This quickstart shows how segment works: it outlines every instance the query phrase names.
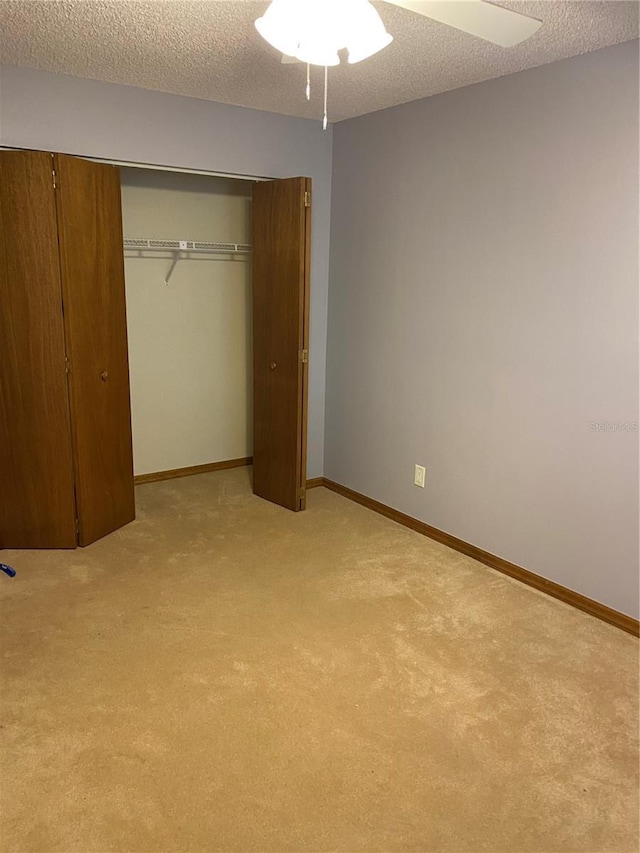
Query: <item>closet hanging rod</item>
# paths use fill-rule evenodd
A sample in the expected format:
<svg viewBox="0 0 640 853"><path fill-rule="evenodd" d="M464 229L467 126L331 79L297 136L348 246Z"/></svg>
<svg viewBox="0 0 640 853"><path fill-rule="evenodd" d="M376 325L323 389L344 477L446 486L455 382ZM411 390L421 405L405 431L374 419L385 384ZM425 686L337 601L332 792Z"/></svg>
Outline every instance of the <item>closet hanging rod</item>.
<svg viewBox="0 0 640 853"><path fill-rule="evenodd" d="M246 243L236 243L205 241L167 240L140 238L124 238L124 249L131 251L144 251L173 252L173 260L165 278L165 284L168 285L174 270L181 257L181 253L188 253L246 255L251 254L252 246Z"/></svg>
<svg viewBox="0 0 640 853"><path fill-rule="evenodd" d="M246 243L217 242L207 241L167 240L140 238L124 238L124 248L130 250L175 251L217 253L233 253L246 254L251 252L252 246Z"/></svg>

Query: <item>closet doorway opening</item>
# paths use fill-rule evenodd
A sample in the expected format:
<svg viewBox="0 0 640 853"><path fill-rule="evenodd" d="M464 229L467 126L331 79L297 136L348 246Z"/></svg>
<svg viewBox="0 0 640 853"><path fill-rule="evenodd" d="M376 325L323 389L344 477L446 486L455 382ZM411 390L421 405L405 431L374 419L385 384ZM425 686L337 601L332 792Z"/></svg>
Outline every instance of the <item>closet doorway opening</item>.
<svg viewBox="0 0 640 853"><path fill-rule="evenodd" d="M206 470L217 466L250 464L253 455L252 414L252 272L251 233L252 183L243 180L121 166L121 184L134 462L134 473L138 482ZM181 242L191 249L180 249Z"/></svg>

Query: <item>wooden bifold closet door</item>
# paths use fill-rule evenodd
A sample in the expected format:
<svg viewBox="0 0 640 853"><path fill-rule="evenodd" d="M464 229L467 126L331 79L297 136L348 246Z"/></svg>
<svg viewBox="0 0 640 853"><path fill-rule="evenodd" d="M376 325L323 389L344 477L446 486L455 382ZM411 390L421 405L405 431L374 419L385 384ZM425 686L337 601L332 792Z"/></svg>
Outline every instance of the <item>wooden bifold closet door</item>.
<svg viewBox="0 0 640 853"><path fill-rule="evenodd" d="M135 518L119 174L115 167L42 152L0 152L0 463L0 548L69 548L90 543Z"/></svg>
<svg viewBox="0 0 640 853"><path fill-rule="evenodd" d="M255 494L295 511L306 509L306 487L309 296L311 204L311 178L300 177L255 183L253 190L253 353L254 372L253 489Z"/></svg>
<svg viewBox="0 0 640 853"><path fill-rule="evenodd" d="M69 364L69 388L80 545L86 545L131 521L135 514L130 400L120 188L119 172L116 167L56 154L54 158L57 185L56 194L64 316Z"/></svg>
<svg viewBox="0 0 640 853"><path fill-rule="evenodd" d="M48 153L0 152L0 548L73 548L76 544L74 486L69 405L68 401L57 228L51 157Z"/></svg>

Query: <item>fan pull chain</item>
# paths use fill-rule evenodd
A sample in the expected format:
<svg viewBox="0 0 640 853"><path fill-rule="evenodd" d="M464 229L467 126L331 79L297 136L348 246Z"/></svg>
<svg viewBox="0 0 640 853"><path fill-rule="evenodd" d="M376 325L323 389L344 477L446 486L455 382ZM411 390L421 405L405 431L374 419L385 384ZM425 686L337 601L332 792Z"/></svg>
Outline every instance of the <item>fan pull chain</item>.
<svg viewBox="0 0 640 853"><path fill-rule="evenodd" d="M310 65L311 64L307 63L307 67L306 88L306 98L308 102L310 99Z"/></svg>
<svg viewBox="0 0 640 853"><path fill-rule="evenodd" d="M327 129L328 122L327 111L327 102L328 80L328 68L329 67L325 66L324 85L324 109L323 126L323 130Z"/></svg>

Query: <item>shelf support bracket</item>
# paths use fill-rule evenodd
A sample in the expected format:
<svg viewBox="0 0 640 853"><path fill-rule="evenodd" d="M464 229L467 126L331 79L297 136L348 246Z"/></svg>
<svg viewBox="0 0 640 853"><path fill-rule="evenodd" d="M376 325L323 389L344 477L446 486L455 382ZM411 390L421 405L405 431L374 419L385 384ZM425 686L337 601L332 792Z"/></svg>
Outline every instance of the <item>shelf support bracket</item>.
<svg viewBox="0 0 640 853"><path fill-rule="evenodd" d="M165 284L169 286L169 281L177 263L180 257L179 252L175 252L173 260L171 265L165 278Z"/></svg>

